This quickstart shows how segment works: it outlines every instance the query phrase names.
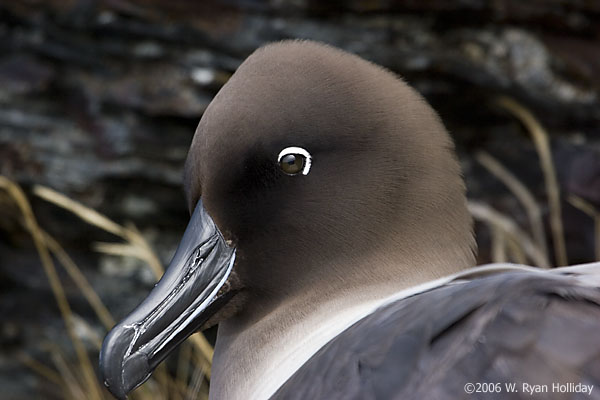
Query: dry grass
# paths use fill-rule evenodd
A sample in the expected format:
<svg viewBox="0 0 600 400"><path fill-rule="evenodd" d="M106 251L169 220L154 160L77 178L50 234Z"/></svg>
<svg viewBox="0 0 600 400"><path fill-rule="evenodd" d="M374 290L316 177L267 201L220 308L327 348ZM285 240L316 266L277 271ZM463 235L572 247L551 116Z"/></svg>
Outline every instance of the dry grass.
<svg viewBox="0 0 600 400"><path fill-rule="evenodd" d="M567 265L568 260L564 236L561 212L560 192L550 147L548 135L546 131L530 111L513 99L506 97L502 97L497 100L498 105L505 109L520 120L526 128L530 135L534 144L540 160L540 164L544 175L544 179L548 198L548 203L550 211L550 225L552 234L556 263L560 266Z"/></svg>
<svg viewBox="0 0 600 400"><path fill-rule="evenodd" d="M145 239L133 225L126 227L119 225L96 211L81 204L47 187L36 185L33 189L33 193L45 200L71 212L89 224L97 227L123 239L124 243L99 243L96 248L107 254L136 257L147 263L156 278L159 279L164 272L162 264Z"/></svg>
<svg viewBox="0 0 600 400"><path fill-rule="evenodd" d="M541 208L525 185L498 161L485 152L479 152L475 154L476 160L505 185L525 209L528 217L531 234L519 228L515 221L493 209L488 205L473 201L469 202L469 209L474 218L487 224L491 232L491 254L493 262L513 261L519 263L529 262L540 267L550 267L550 255L547 247ZM550 213L549 217L556 263L560 266L568 264L561 210L560 191L550 148L548 134L531 112L513 99L501 96L496 103L508 111L521 121L529 133L537 151L543 173ZM591 217L595 224L595 258L600 262L600 211L579 197L569 196L568 202Z"/></svg>
<svg viewBox="0 0 600 400"><path fill-rule="evenodd" d="M47 350L54 365L54 369L43 364L22 352L18 354L18 359L41 377L60 388L60 392L68 399L112 399L111 395L101 386L81 337L81 332L86 332L85 337L92 342L97 353L101 345L101 340L87 322L73 313L68 302L62 283L58 275L52 256L59 262L81 292L103 326L108 330L114 325L114 319L77 265L56 240L39 226L26 196L19 186L5 177L0 176L0 187L20 210L22 223L32 238L51 287L77 358L77 365L68 362L63 350L54 345L47 345ZM163 364L156 370L152 378L133 393L133 398L142 400L151 399L168 399L181 400L189 398L200 399L208 398L207 382L210 376L210 371L213 349L201 333L192 336L182 349L178 363L177 373L172 376ZM36 186L32 191L43 199L71 212L86 222L122 239L124 243L100 243L95 246L98 251L109 254L134 257L145 261L158 280L164 271L158 258L146 240L133 225L122 226L93 210L46 187ZM197 372L190 378L191 369Z"/></svg>
<svg viewBox="0 0 600 400"><path fill-rule="evenodd" d="M530 227L534 241L540 255L542 263L538 266L546 267L550 265L547 256L548 251L547 248L541 209L531 192L509 171L498 161L487 153L482 151L475 154L475 159L479 162L491 173L509 188L525 209L528 216Z"/></svg>
<svg viewBox="0 0 600 400"><path fill-rule="evenodd" d="M549 267L546 256L535 243L527 233L520 229L515 221L495 210L486 204L474 201L469 201L468 206L471 213L475 219L483 222L489 225L492 230L492 256L498 258L492 260L495 262L505 262L509 260L506 254L507 250L511 250L515 257L514 262L525 263L525 256L535 265L546 268Z"/></svg>
<svg viewBox="0 0 600 400"><path fill-rule="evenodd" d="M71 341L74 347L79 363L79 367L83 378L83 382L87 388L87 397L93 400L102 398L102 391L100 387L90 360L84 345L79 337L75 332L73 325L73 314L58 275L52 258L45 239L45 235L37 223L29 202L20 187L1 175L0 177L0 188L4 189L13 200L18 207L23 217L24 226L30 234L32 238L61 314ZM63 375L67 383L71 381L69 376Z"/></svg>

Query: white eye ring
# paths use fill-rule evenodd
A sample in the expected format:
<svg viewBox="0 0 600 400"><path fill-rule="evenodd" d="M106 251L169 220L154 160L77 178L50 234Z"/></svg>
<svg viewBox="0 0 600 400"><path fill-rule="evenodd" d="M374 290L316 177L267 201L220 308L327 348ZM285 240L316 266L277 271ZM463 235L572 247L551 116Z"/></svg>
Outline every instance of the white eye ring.
<svg viewBox="0 0 600 400"><path fill-rule="evenodd" d="M302 175L307 175L310 170L312 162L312 157L308 151L300 147L296 147L292 146L293 147L287 147L282 150L278 155L277 162L280 163L283 157L291 154L292 155L298 154L303 156L305 158L305 162L302 171L301 170Z"/></svg>

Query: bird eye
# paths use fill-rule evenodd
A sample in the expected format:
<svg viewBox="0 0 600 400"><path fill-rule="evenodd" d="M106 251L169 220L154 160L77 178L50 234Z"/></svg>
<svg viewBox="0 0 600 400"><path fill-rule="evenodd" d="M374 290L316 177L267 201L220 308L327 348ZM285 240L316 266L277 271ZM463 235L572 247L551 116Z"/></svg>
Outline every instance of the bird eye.
<svg viewBox="0 0 600 400"><path fill-rule="evenodd" d="M296 174L301 171L303 167L306 159L302 156L297 154L288 154L281 159L280 164L282 170L286 173L292 175Z"/></svg>
<svg viewBox="0 0 600 400"><path fill-rule="evenodd" d="M278 161L283 172L289 175L296 175L302 172L302 175L306 175L309 173L311 165L311 156L305 149L298 147L288 147L279 152Z"/></svg>

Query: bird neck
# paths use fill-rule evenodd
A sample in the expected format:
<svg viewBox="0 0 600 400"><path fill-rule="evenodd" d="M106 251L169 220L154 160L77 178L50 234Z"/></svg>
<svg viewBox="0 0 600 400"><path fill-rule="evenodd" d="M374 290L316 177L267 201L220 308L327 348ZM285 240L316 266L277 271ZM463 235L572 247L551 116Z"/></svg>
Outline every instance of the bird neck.
<svg viewBox="0 0 600 400"><path fill-rule="evenodd" d="M388 301L419 292L444 278L474 265L474 241L472 233L472 221L467 210L463 187L456 173L451 177L459 182L455 191L437 195L423 183L422 198L411 199L404 195L405 206L412 212L398 211L389 215L399 219L392 223L393 229L380 230L385 234L377 235L377 229L357 243L356 238L347 236L340 243L324 242L323 246L313 241L313 255L273 251L253 251L245 253L247 265L260 266L271 274L259 280L271 285L249 294L244 310L220 324L215 352L211 382L211 399L267 399L323 346L354 323ZM294 265L294 260L302 260L302 264ZM346 251L334 248L345 246ZM428 205L419 207L413 204Z"/></svg>
<svg viewBox="0 0 600 400"><path fill-rule="evenodd" d="M296 291L294 295L278 301L276 306L270 307L256 299L253 303L254 311L247 312L220 323L213 365L210 394L210 399L267 399L325 344L356 322L390 300L410 295L439 284L437 278L471 265L454 259L455 265L438 265L436 269L426 261L414 259L410 263L396 264L393 276L386 276L392 269L381 268L379 279L370 279L366 284L360 276L350 276L344 281L323 281L315 287L302 291ZM368 271L373 278L373 266L383 264L381 259L365 259L363 265L355 265L353 269ZM428 273L422 271L444 271ZM265 313L265 306L269 311Z"/></svg>

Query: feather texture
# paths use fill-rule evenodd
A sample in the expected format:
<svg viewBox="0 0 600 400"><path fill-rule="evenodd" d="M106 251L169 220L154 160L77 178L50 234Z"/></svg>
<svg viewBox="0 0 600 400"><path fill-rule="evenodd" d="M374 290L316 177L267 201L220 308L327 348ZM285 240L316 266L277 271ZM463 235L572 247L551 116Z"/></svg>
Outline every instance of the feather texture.
<svg viewBox="0 0 600 400"><path fill-rule="evenodd" d="M523 385L547 385L549 396L560 399L577 398L576 394L553 392L552 383L579 383L595 385L597 391L587 398L598 398L600 381L600 288L582 284L572 276L551 273L543 274L526 271L513 271L447 285L385 306L353 325L321 349L279 389L273 399L434 399L509 398L532 398ZM465 384L500 383L500 393L465 393ZM512 384L517 392L510 393L506 384Z"/></svg>

